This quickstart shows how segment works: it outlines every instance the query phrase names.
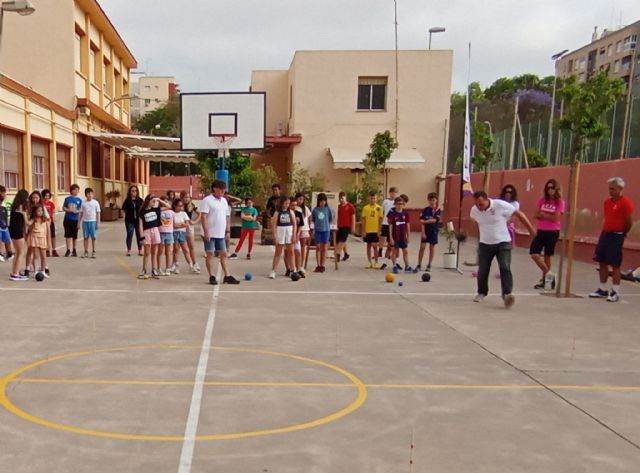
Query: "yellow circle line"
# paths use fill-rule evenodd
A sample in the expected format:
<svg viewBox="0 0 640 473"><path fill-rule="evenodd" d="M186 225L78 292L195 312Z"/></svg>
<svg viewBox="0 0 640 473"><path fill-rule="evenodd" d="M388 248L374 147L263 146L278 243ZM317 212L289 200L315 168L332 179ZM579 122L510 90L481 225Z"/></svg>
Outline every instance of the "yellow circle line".
<svg viewBox="0 0 640 473"><path fill-rule="evenodd" d="M95 354L132 350L200 348L201 347L172 345L142 345L140 346L109 348L68 353L36 361L15 370L0 380L0 405L16 416L35 424L54 429L84 435L123 440L164 441L183 441L183 436L146 435L101 431L55 423L33 415L16 406L7 396L6 389L8 384L15 381L19 382L18 377L23 374L39 366L69 358L87 356ZM323 425L341 418L355 411L363 405L367 397L367 389L363 381L351 373L337 366L322 361L296 355L265 350L260 350L245 348L213 347L214 350L260 354L287 358L323 367L336 372L347 378L357 390L357 396L350 404L334 413L312 421L283 427L253 431L221 434L201 435L197 436L195 440L229 440L293 432Z"/></svg>

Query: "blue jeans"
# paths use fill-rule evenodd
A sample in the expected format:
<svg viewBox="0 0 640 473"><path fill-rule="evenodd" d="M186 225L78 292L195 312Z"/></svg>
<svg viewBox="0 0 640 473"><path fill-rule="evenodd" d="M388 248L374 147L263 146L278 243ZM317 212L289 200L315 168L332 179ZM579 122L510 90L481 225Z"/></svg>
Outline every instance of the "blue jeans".
<svg viewBox="0 0 640 473"><path fill-rule="evenodd" d="M138 250L142 249L139 231L138 225L132 224L134 223L125 222L126 230L126 240L127 250L130 251L131 249L133 236L135 231Z"/></svg>
<svg viewBox="0 0 640 473"><path fill-rule="evenodd" d="M479 244L478 255L479 268L477 278L478 294L487 296L489 291L488 284L488 280L492 261L494 257L497 259L500 273L502 292L503 296L512 293L513 285L513 277L510 269L511 257L511 242L504 242L492 245L481 243Z"/></svg>

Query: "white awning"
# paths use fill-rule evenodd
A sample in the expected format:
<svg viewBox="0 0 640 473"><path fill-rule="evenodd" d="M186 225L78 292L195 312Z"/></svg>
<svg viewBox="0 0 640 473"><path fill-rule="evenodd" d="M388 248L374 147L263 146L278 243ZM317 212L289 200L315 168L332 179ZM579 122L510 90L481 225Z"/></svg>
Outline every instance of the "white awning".
<svg viewBox="0 0 640 473"><path fill-rule="evenodd" d="M158 162L170 162L185 163L185 164L198 162L193 152L170 151L150 150L143 150L141 151L133 149L126 149L125 152L126 156L130 158L137 158L145 161Z"/></svg>
<svg viewBox="0 0 640 473"><path fill-rule="evenodd" d="M360 148L335 148L331 147L328 151L332 158L335 169L364 169L363 160L367 156L368 149ZM425 163L424 157L415 149L411 148L398 148L392 154L386 165L386 169L422 168Z"/></svg>
<svg viewBox="0 0 640 473"><path fill-rule="evenodd" d="M103 132L92 132L85 132L86 135L96 139L112 146L124 148L132 148L136 147L154 150L180 150L180 138L158 136L142 135L122 134Z"/></svg>

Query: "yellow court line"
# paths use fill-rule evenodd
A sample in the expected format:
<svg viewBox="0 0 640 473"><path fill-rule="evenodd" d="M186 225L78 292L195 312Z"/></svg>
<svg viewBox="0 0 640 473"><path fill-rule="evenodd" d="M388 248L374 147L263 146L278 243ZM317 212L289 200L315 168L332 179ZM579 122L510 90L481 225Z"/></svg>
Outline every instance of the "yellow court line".
<svg viewBox="0 0 640 473"><path fill-rule="evenodd" d="M131 275L134 279L138 280L138 274L129 266L127 262L125 262L122 258L118 256L114 256L114 260Z"/></svg>
<svg viewBox="0 0 640 473"><path fill-rule="evenodd" d="M163 386L192 386L194 381L148 380L119 380L97 379L70 379L48 378L14 378L10 383L64 384L63 385L136 385L148 386L152 385ZM430 390L534 390L545 389L545 386L531 384L527 385L509 384L505 385L459 384L365 384L366 389L407 389ZM289 382L247 381L209 381L203 384L206 386L241 387L278 387L323 388L358 388L353 383ZM576 385L548 385L547 388L561 390L602 391L627 391L631 392L640 391L640 386Z"/></svg>

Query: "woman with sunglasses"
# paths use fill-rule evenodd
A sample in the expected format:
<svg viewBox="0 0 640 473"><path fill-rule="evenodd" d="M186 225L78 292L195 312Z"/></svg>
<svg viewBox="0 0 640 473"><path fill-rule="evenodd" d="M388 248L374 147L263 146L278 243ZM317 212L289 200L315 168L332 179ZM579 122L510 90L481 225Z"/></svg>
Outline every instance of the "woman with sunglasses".
<svg viewBox="0 0 640 473"><path fill-rule="evenodd" d="M534 289L545 289L545 280L551 269L551 258L554 254L556 244L559 238L561 223L561 218L565 210L565 203L561 196L561 191L559 183L554 179L549 179L544 186L544 195L536 202L536 210L534 217L537 221L537 233L531 244L529 253L533 260L542 272L542 278L534 287ZM555 285L555 279L550 282L552 289Z"/></svg>
<svg viewBox="0 0 640 473"><path fill-rule="evenodd" d="M517 192L516 188L512 185L508 184L502 188L499 199L509 203L514 206L516 210L520 210L520 206L518 201ZM508 229L511 236L512 247L515 247L515 225L512 219L508 223Z"/></svg>

